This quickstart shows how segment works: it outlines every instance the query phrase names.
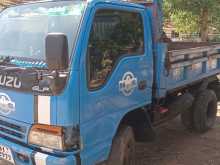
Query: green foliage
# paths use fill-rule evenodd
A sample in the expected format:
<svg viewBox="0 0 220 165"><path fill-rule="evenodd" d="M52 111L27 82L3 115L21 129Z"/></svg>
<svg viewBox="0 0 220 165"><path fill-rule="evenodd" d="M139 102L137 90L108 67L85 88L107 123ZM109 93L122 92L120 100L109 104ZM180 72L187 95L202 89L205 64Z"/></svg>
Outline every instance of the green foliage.
<svg viewBox="0 0 220 165"><path fill-rule="evenodd" d="M220 32L220 0L164 0L164 12L165 20L170 20L175 26L178 32L189 33L197 32L198 33L207 33L211 28L211 31L216 30L216 32Z"/></svg>
<svg viewBox="0 0 220 165"><path fill-rule="evenodd" d="M210 20L210 25L213 27L215 27L217 32L220 32L220 3L217 9L217 6L213 12L213 15Z"/></svg>
<svg viewBox="0 0 220 165"><path fill-rule="evenodd" d="M168 2L170 1L165 0L163 3L163 12L165 21L168 21L169 20L172 13L171 9L172 9L171 3Z"/></svg>
<svg viewBox="0 0 220 165"><path fill-rule="evenodd" d="M200 15L201 14L201 10L205 8L209 8L208 9L210 12L211 13L216 10L219 6L220 1L218 0L163 0L166 2L170 4L171 4L172 8L176 10L180 10L189 11L196 15Z"/></svg>
<svg viewBox="0 0 220 165"><path fill-rule="evenodd" d="M198 22L198 17L193 15L191 12L179 11L175 13L170 16L171 20L172 20L173 24L175 27L177 32L185 34L199 33L198 32L199 27Z"/></svg>

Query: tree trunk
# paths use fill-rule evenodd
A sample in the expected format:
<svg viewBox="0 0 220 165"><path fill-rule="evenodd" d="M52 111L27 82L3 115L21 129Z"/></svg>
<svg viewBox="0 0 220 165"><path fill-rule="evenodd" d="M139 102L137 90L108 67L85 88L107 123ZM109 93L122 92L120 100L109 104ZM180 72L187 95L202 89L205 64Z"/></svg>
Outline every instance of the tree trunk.
<svg viewBox="0 0 220 165"><path fill-rule="evenodd" d="M204 42L208 41L209 26L209 15L208 8L204 8L202 9L201 18L201 27L200 31L201 35L201 40Z"/></svg>

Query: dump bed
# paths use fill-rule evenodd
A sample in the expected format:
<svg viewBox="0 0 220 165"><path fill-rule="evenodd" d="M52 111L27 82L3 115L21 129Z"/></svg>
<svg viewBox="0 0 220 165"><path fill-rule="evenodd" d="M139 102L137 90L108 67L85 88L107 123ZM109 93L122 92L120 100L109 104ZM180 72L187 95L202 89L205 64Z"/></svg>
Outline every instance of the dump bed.
<svg viewBox="0 0 220 165"><path fill-rule="evenodd" d="M164 68L163 72L159 72L160 76L158 84L159 88L163 90L163 94L169 92L193 83L204 78L216 75L220 72L220 43L207 43L201 42L203 43L181 42L175 42L167 44L167 54L164 54L164 60L160 60L159 64L160 63L164 63L164 67L160 66L158 68Z"/></svg>

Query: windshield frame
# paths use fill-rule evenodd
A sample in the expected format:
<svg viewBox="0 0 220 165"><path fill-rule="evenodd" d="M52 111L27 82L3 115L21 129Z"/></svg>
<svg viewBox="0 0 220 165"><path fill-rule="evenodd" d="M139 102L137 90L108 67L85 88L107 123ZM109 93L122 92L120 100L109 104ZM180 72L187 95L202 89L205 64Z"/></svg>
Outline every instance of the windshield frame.
<svg viewBox="0 0 220 165"><path fill-rule="evenodd" d="M75 37L71 43L71 46L70 44L67 46L71 47L69 51L69 67L68 71L70 68L72 63L72 59L74 55L74 53L76 49L76 47L78 40L82 25L83 21L86 11L88 4L88 2L87 1L77 0L76 1L70 0L53 0L39 1L35 0L37 1L28 2L12 5L9 7L3 8L0 12L1 15L5 10L16 7L32 5L37 4L51 3L64 2L71 2L75 3L79 2L83 4L84 5L83 8L82 12L81 17L77 26ZM45 59L42 61L46 61Z"/></svg>
<svg viewBox="0 0 220 165"><path fill-rule="evenodd" d="M0 60L0 74L10 75L15 77L25 85L20 88L8 87L5 85L0 86L0 89L4 89L21 92L34 94L35 95L58 96L65 92L66 90L70 84L70 79L72 75L70 71L75 69L73 68L78 68L78 63L74 63L76 62L80 62L78 60L74 61L73 58L75 59L79 57L74 54L83 51L78 49L83 39L84 38L80 38L84 35L83 32L84 26L85 26L88 20L87 19L87 15L90 10L88 7L90 3L86 1L76 0L78 1L68 0L53 0L51 1L38 1L34 2L15 5L12 6L7 8L3 9L0 13L4 11L9 8L27 5L34 4L38 4L52 2L56 3L61 1L64 2L72 1L75 2L80 1L78 2L83 2L83 9L81 13L81 18L78 23L77 30L76 28L74 42L70 45L71 47L69 54L69 64L67 69L63 71L51 71L47 68L49 67L41 68L36 67L32 66L32 67L15 66L8 64L1 64L1 58ZM40 89L33 89L34 85L38 85L35 87L40 87L40 82L49 79L47 78L52 78L53 80L53 84L60 84L55 86L50 84L46 84L45 89L43 85L42 90ZM27 77L27 79L30 75L31 76L29 81L25 78ZM47 89L50 91L43 91ZM2 66L3 68L2 70L1 68ZM26 84L28 85L30 86L26 86ZM34 76L37 75L37 77ZM61 76L58 75L63 75Z"/></svg>

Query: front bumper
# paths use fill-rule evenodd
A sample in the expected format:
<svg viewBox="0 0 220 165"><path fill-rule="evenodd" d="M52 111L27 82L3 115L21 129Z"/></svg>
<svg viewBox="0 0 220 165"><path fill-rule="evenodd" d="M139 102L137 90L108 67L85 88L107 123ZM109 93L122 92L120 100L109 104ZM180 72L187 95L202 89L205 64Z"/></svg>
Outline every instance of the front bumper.
<svg viewBox="0 0 220 165"><path fill-rule="evenodd" d="M10 148L12 152L14 159L16 165L77 165L76 162L74 155L72 155L64 157L59 157L47 154L41 153L42 152L37 152L29 148L7 140L3 138L0 138L0 145L2 145ZM27 159L21 159L20 155L26 156L24 157ZM0 164L3 165L2 163L3 161L6 165L6 162L2 160L0 160ZM9 164L11 165L10 162Z"/></svg>

